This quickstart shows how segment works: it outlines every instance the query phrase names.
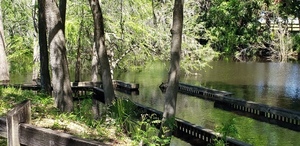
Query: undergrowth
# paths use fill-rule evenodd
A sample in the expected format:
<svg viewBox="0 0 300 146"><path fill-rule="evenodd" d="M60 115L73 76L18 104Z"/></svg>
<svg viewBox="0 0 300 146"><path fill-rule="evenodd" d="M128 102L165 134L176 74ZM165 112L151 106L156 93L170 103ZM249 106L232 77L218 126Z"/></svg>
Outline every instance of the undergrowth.
<svg viewBox="0 0 300 146"><path fill-rule="evenodd" d="M63 113L53 106L53 98L41 93L13 88L0 88L0 111L0 117L4 117L7 112L15 105L25 100L31 100L31 114L32 120L31 124L41 127L48 128L78 136L82 138L91 139L113 145L145 145L150 146L170 144L170 138L162 138L158 137L159 130L154 126L160 125L161 121L155 114L151 115L142 113L133 102L124 98L118 98L108 109L101 119L95 120L91 111L92 107L92 100L90 95L83 100L74 102L74 111L70 113ZM5 139L0 139L0 145L6 145Z"/></svg>
<svg viewBox="0 0 300 146"><path fill-rule="evenodd" d="M116 122L116 126L118 127L118 131L123 132L130 136L134 141L134 145L145 145L149 146L164 145L168 145L170 142L171 138L169 136L168 138L164 137L158 137L159 130L157 127L162 122L156 114L152 114L150 115L145 113L139 109L138 108L133 102L128 99L124 98L118 98L109 109L109 114Z"/></svg>
<svg viewBox="0 0 300 146"><path fill-rule="evenodd" d="M94 120L91 110L92 106L92 102L91 98L87 98L81 101L74 101L74 111L70 113L63 113L53 106L54 101L53 98L46 95L42 93L38 93L34 91L24 90L19 89L15 88L0 88L0 117L4 117L8 111L12 109L14 105L15 105L25 100L31 100L31 117L32 119L31 124L40 127L48 128L62 132L68 133L83 138L96 140L102 142L113 145L132 145L132 141L126 134L118 132L116 126L111 122L115 119L108 118L104 118L103 120ZM6 139L0 139L0 145L6 145Z"/></svg>

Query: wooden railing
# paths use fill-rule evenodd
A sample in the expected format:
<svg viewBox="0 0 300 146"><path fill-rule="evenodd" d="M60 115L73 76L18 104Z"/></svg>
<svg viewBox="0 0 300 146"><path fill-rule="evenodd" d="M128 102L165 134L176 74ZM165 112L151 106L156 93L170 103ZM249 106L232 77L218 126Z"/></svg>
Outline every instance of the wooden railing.
<svg viewBox="0 0 300 146"><path fill-rule="evenodd" d="M93 141L85 140L69 135L67 135L60 133L47 129L35 127L29 124L20 124L21 133L20 142L25 144L34 145L39 144L44 145L44 143L34 143L36 144L31 143L30 139L23 138L22 136L27 135L31 132L36 132L31 139L38 141L44 138L39 137L46 134L47 138L44 140L51 143L54 145L64 145L71 144L76 146L77 141L84 142L88 144L80 144L83 145L87 145L87 146L95 144L105 145L101 143L97 143ZM176 118L176 126L174 130L174 136L184 140L189 143L196 145L203 145L211 144L215 141L213 140L221 137L221 134L216 133L212 130L201 127L188 122L182 119ZM72 88L73 92L77 92L80 100L85 99L82 97L89 97L90 93L92 93L92 99L97 100L105 104L104 92L102 88L97 87L87 86L76 86L78 87L73 86ZM161 119L162 115L162 112L149 107L144 106L138 103L135 103L139 110L144 112L142 113L154 114L158 115ZM227 137L227 145L232 146L248 146L249 144L243 142L229 137ZM1 127L6 127L6 121L0 118L0 135L5 137L5 131ZM52 137L56 137L58 141L63 141L59 143L54 143ZM38 89L34 88L26 87L26 89ZM227 95L229 92L221 92ZM25 130L27 132L21 132ZM218 92L214 90L216 93Z"/></svg>
<svg viewBox="0 0 300 146"><path fill-rule="evenodd" d="M248 101L232 97L233 94L229 93L230 92L219 91L212 89L190 85L180 83L179 88L179 92L185 94L195 96L204 99L214 101L214 107L221 108L230 111L236 111L244 113L239 115L241 115L253 118L261 121L266 122L296 131L300 131L300 112L271 106L250 101Z"/></svg>
<svg viewBox="0 0 300 146"><path fill-rule="evenodd" d="M175 121L175 125L176 125L174 130L173 135L193 145L206 145L213 144L215 139L219 139L223 136L218 133L214 132L213 130L202 127L191 123L182 119L176 117ZM138 106L139 110L150 115L155 114L156 114L161 120L163 112L157 110L150 107L147 107L138 103L134 103ZM230 137L226 137L226 145L229 146L249 146L251 145L241 141L240 141Z"/></svg>
<svg viewBox="0 0 300 146"><path fill-rule="evenodd" d="M299 32L300 31L299 24L288 24L287 29L288 31L293 32ZM279 30L279 25L275 24L271 24L271 30Z"/></svg>
<svg viewBox="0 0 300 146"><path fill-rule="evenodd" d="M0 118L0 136L7 138L7 146L18 146L22 145L35 146L44 146L48 145L53 146L106 146L107 144L92 140L82 139L66 133L59 132L49 129L37 127L30 124L31 114L30 105L30 101L27 100L15 106L12 110L8 112L6 118Z"/></svg>
<svg viewBox="0 0 300 146"><path fill-rule="evenodd" d="M299 24L288 24L287 26L287 30L290 32L299 32L300 31L300 27ZM273 30L279 30L280 28L278 24L271 23L273 24L270 25L270 29ZM266 24L261 24L264 26L266 26Z"/></svg>

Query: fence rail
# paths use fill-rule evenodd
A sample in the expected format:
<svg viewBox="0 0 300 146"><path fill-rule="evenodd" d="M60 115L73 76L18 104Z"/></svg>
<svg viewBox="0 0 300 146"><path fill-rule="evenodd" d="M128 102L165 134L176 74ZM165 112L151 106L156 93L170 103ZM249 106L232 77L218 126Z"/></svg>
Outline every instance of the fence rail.
<svg viewBox="0 0 300 146"><path fill-rule="evenodd" d="M37 127L29 124L30 122L30 101L25 101L15 106L11 111L9 111L6 118L0 118L0 136L7 138L8 146L18 146L22 145L35 146L43 146L47 145L54 146L107 146L107 144L92 140L82 139L66 133L59 132L49 129Z"/></svg>
<svg viewBox="0 0 300 146"><path fill-rule="evenodd" d="M86 140L77 138L71 135L67 135L63 133L58 133L54 131L47 129L35 127L31 125L27 124L20 124L21 138L21 143L26 143L29 145L49 145L49 143L52 145L68 145L68 144L76 146L74 143L76 141L81 142ZM174 136L175 136L195 145L201 145L206 144L213 143L213 139L220 137L219 133L216 133L209 129L204 128L200 126L195 125L184 120L176 118L176 127L174 131ZM101 102L105 103L104 96L104 90L98 87L86 86L78 86L76 87L72 87L72 91L78 92L78 95L87 95L92 92L92 98ZM143 111L146 113L155 114L162 117L162 112L149 107L147 107L137 103L135 103L141 111ZM227 144L230 146L248 146L249 144L243 142L229 137L227 137ZM3 118L0 118L0 132L1 136L6 137L2 135L5 133L6 129L1 127L7 123L3 121ZM48 144L40 143L36 143L34 144L30 142L44 140L48 142ZM93 141L89 141L91 145L95 143L99 145L105 145L101 143L100 144ZM53 142L53 138L63 142L57 143ZM37 137L35 137L21 137L25 135L32 135ZM27 87L25 88L32 90L38 88L31 88ZM44 139L38 136L46 137ZM226 91L222 93L228 94ZM28 131L32 131L29 134ZM31 138L34 141L30 141Z"/></svg>
<svg viewBox="0 0 300 146"><path fill-rule="evenodd" d="M290 24L287 26L287 30L291 32L299 32L300 30L299 25L297 24ZM279 26L275 24L272 24L271 27L272 30L279 30Z"/></svg>
<svg viewBox="0 0 300 146"><path fill-rule="evenodd" d="M288 24L287 26L287 30L291 32L299 32L300 31L300 27L299 24ZM273 22L270 26L270 29L273 30L279 30L279 25L277 24L273 24ZM264 26L267 24L263 24Z"/></svg>
<svg viewBox="0 0 300 146"><path fill-rule="evenodd" d="M215 106L216 107L231 111L235 111L242 112L244 116L250 117L261 121L266 122L296 131L300 131L300 112L271 106L250 101L239 99L234 97L228 92L221 91L217 91L213 89L207 89L207 88L190 85L180 83L179 88L179 92L185 94L213 101Z"/></svg>

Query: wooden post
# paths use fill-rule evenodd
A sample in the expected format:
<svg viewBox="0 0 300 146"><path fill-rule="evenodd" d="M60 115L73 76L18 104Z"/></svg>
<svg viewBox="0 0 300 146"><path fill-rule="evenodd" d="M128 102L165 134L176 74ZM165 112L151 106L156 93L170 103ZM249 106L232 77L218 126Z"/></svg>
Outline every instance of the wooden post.
<svg viewBox="0 0 300 146"><path fill-rule="evenodd" d="M12 110L7 113L7 117L6 121L7 125L7 140L8 146L20 146L20 141L19 128L19 124L22 123L30 123L31 119L31 110L30 101L28 100L26 100L16 105Z"/></svg>

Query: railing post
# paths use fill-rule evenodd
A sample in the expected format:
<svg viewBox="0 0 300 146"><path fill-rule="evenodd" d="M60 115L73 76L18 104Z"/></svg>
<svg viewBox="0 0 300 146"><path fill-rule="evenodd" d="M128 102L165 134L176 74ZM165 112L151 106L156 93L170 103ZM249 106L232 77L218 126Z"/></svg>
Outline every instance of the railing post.
<svg viewBox="0 0 300 146"><path fill-rule="evenodd" d="M20 141L19 128L19 124L22 123L30 123L31 119L31 110L30 101L28 100L26 100L16 105L12 110L7 113L7 117L6 121L7 125L7 142L8 146L20 146Z"/></svg>

